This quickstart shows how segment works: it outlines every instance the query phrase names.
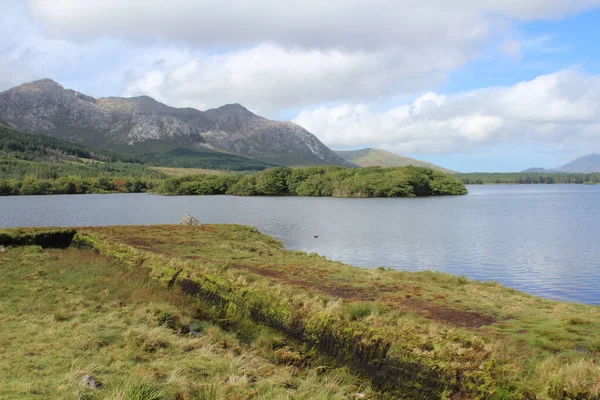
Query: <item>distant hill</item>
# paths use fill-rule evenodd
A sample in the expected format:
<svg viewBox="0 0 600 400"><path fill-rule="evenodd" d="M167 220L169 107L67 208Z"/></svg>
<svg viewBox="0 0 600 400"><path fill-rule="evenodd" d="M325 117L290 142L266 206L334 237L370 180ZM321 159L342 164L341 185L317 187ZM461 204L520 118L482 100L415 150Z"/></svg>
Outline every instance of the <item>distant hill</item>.
<svg viewBox="0 0 600 400"><path fill-rule="evenodd" d="M538 173L593 173L600 172L600 154L594 153L580 157L566 164L559 167L550 169L536 168L530 168L521 172Z"/></svg>
<svg viewBox="0 0 600 400"><path fill-rule="evenodd" d="M531 168L521 171L523 173L542 173L551 172L551 170L547 170L543 168L535 167L533 168Z"/></svg>
<svg viewBox="0 0 600 400"><path fill-rule="evenodd" d="M211 150L226 154L231 153L271 163L293 166L298 165L330 165L353 166L326 146L314 135L302 127L291 122L273 121L254 114L240 104L230 104L204 112L191 108L175 108L161 103L147 96L128 98L109 97L97 99L82 93L68 89L49 79L43 79L16 87L0 93L0 121L23 132L43 134L98 149L110 149L137 155L145 153L162 153L179 148L187 148L199 150L205 154Z"/></svg>
<svg viewBox="0 0 600 400"><path fill-rule="evenodd" d="M412 165L417 166L426 167L441 171L445 173L455 173L453 171L446 169L425 161L404 157L381 149L366 148L362 149L349 151L336 151L336 153L345 159L353 163L363 167L374 166L388 167Z"/></svg>
<svg viewBox="0 0 600 400"><path fill-rule="evenodd" d="M579 173L587 173L600 172L600 154L593 153L588 155L578 158L573 161L562 166L556 169L566 172Z"/></svg>

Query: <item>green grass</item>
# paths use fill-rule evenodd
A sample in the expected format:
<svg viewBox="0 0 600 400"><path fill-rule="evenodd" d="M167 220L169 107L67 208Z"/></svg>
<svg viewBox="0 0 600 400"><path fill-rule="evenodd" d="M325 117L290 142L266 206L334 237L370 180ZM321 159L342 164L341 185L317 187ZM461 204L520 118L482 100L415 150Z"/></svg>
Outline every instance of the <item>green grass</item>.
<svg viewBox="0 0 600 400"><path fill-rule="evenodd" d="M344 388L355 385L354 376L370 379L375 389L394 398L424 398L539 399L598 399L600 395L600 307L540 299L493 283L483 283L435 272L408 273L383 269L365 270L330 261L319 255L284 250L280 242L257 232L254 228L232 225L206 225L199 227L161 226L79 228L74 242L93 247L100 253L133 268L128 270L117 264L108 276L118 275L117 280L125 282L121 274L140 275L140 265L153 282L162 282L161 289L153 288L161 300L171 292L164 287L180 288L195 297L203 306L202 318L194 321L194 330L209 332L211 322L232 330L221 335L232 335L243 346L262 349L261 355L280 366L314 372L317 376L324 371L352 371L336 381ZM146 316L146 328L136 328L141 322L130 317L116 332L99 330L92 341L103 350L118 343L133 343L152 356L169 354L179 347L152 331L171 332L187 325L194 314L182 313L190 298L175 307L152 307ZM71 324L80 317L75 309L46 310L52 324ZM45 251L39 254L81 254L72 249ZM211 394L210 381L203 381L199 390ZM19 255L13 263L22 264L28 259ZM64 264L82 265L72 257ZM3 309L21 309L17 302ZM36 279L46 280L53 274L43 274ZM13 230L0 232L11 236Z"/></svg>
<svg viewBox="0 0 600 400"><path fill-rule="evenodd" d="M383 337L390 346L389 357L405 360L414 357L427 368L439 368L449 376L461 376L459 381L449 378L445 387L467 396L487 398L502 398L499 393L509 393L511 398L562 398L561 391L574 398L597 399L600 394L600 372L595 363L599 362L600 307L546 300L491 283L481 283L440 273L427 271L416 273L400 272L383 269L365 270L330 261L318 255L284 250L279 242L261 234L252 228L230 225L206 225L199 228L174 226L124 227L105 227L81 231L99 238L100 248L117 253L131 261L142 260L160 280L173 276L160 260L178 262L183 271L178 277L201 281L207 277L220 280L219 294L227 287L234 291L246 291L250 294L242 300L226 297L240 307L252 299L250 293L264 300L263 305L282 318L298 319L311 328L322 319L339 322L339 329L372 338ZM353 341L337 331L337 340ZM586 380L577 380L576 376L585 376ZM294 313L284 310L295 307Z"/></svg>
<svg viewBox="0 0 600 400"><path fill-rule="evenodd" d="M252 327L242 335L234 329L224 330L203 317L205 304L193 301L178 291L161 286L149 278L144 270L127 268L90 250L55 250L30 247L10 247L0 257L0 399L114 399L131 400L195 399L314 399L345 399L356 393L363 393L372 399L370 387L343 369L318 370L319 364L290 365L278 361L278 351L289 345L298 354L304 354L303 348L288 341L280 335L260 327ZM100 390L84 389L78 383L84 374L91 375L105 386ZM195 324L201 334L186 333L186 327Z"/></svg>

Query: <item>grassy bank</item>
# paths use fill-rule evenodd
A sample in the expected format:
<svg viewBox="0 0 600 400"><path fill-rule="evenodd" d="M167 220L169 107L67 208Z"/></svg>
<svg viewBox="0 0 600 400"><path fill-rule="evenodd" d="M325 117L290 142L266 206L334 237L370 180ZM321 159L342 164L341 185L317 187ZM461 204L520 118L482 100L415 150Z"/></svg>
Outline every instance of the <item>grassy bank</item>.
<svg viewBox="0 0 600 400"><path fill-rule="evenodd" d="M320 359L305 352L303 347L290 342L281 334L260 326L233 326L209 320L210 306L207 302L193 301L180 291L163 286L150 279L144 270L124 268L122 264L89 250L53 250L30 246L10 248L0 256L0 383L0 399L117 399L130 400L205 399L346 399L357 395L373 398L369 385L349 373L345 368L321 368ZM99 390L91 390L79 385L84 375L90 375L104 386Z"/></svg>
<svg viewBox="0 0 600 400"><path fill-rule="evenodd" d="M330 261L317 255L284 250L280 243L250 228L230 225L208 225L200 227L166 226L81 228L74 237L74 244L96 249L103 261L118 260L104 279L119 273L149 278L148 285L162 284L159 294L184 297L179 309L184 309L192 297L197 304L204 304L201 321L218 322L220 326L234 327L245 343L276 335L302 359L320 359L317 363L308 363L307 371L350 371L337 380L340 390L348 395L347 388L355 389L361 379L369 381L377 393L368 396L395 398L513 399L598 399L600 395L600 307L550 301L531 296L491 283L481 283L434 272L408 273L381 269L365 270ZM83 253L91 256L88 250L45 250L41 255ZM11 271L23 264L24 256L18 254L7 269ZM81 265L72 255L58 270L66 270L69 264ZM26 250L10 248L8 254ZM188 312L179 319L193 318ZM2 282L19 281L16 276ZM4 305L4 311L15 307ZM24 323L34 317L23 317Z"/></svg>

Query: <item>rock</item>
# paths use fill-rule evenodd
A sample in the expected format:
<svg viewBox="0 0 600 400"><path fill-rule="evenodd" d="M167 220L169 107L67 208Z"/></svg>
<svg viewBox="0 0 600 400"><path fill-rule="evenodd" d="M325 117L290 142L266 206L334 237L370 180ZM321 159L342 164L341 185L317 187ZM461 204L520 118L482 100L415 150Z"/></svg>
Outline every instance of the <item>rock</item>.
<svg viewBox="0 0 600 400"><path fill-rule="evenodd" d="M179 224L187 226L197 226L201 225L199 221L197 219L190 215L186 213L185 213L179 223Z"/></svg>
<svg viewBox="0 0 600 400"><path fill-rule="evenodd" d="M200 147L221 149L262 160L277 160L277 164L330 165L354 166L327 147L312 133L300 126L291 122L273 121L254 114L239 104L231 104L203 112L192 108L173 108L146 96L127 98L110 97L98 99L63 87L50 79L43 79L0 92L0 119L4 124L27 133L37 133L51 136L87 146L117 149L123 149L124 143L134 154L136 149L146 148L148 141L158 141L152 145L159 154L177 147Z"/></svg>
<svg viewBox="0 0 600 400"><path fill-rule="evenodd" d="M103 385L90 375L86 374L81 377L80 382L81 386L88 389L95 390L102 389Z"/></svg>

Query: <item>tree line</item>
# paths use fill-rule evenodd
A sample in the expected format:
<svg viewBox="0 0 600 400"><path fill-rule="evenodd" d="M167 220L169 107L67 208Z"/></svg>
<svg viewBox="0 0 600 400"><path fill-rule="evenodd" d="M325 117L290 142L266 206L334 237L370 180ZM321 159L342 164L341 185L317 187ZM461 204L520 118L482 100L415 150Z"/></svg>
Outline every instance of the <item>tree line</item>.
<svg viewBox="0 0 600 400"><path fill-rule="evenodd" d="M276 167L252 175L197 175L168 179L156 188L158 193L170 195L208 195L229 194L243 196L321 196L344 197L405 197L455 195L460 195L468 193L463 184L454 177L428 168L411 166L390 168L372 167L353 169L334 166L296 168Z"/></svg>
<svg viewBox="0 0 600 400"><path fill-rule="evenodd" d="M600 183L600 173L466 173L462 174L454 174L455 177L465 184L573 184L596 183Z"/></svg>
<svg viewBox="0 0 600 400"><path fill-rule="evenodd" d="M8 179L0 179L0 196L27 195L79 194L102 193L138 193L151 191L161 182L156 180L151 180L140 178L113 178L103 177L93 178L65 177L53 180L47 179L37 179L28 177L22 180Z"/></svg>

